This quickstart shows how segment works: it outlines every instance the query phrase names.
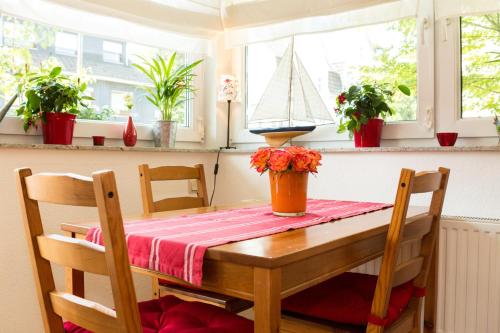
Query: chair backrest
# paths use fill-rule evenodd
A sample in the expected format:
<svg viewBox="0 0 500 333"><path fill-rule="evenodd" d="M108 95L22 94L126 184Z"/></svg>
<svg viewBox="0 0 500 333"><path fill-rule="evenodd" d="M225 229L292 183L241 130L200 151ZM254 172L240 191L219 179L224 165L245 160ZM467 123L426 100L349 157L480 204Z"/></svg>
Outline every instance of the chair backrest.
<svg viewBox="0 0 500 333"><path fill-rule="evenodd" d="M35 280L37 293L46 332L56 333L64 332L62 318L91 331L98 332L142 332L141 324L124 235L124 230L114 173L110 171L95 172L91 178L68 174L32 174L31 169L16 169L17 186L22 214ZM77 206L96 207L98 211L105 247L81 240L60 235L48 235L44 233L38 202ZM110 276L115 310L106 307L98 303L61 291L56 290L51 267L51 263L81 271Z"/></svg>
<svg viewBox="0 0 500 333"><path fill-rule="evenodd" d="M393 213L387 236L381 267L372 304L371 315L378 318L386 318L392 288L413 280L413 286L421 290L426 287L439 229L441 214L449 176L449 169L440 168L434 172L422 172L416 174L414 170L405 169L401 171ZM430 202L428 212L409 219L407 217L408 206L412 195L418 193L432 193L432 198ZM398 257L402 244L421 240L421 246L419 256L397 263ZM381 332L384 330L378 325L368 324L367 332Z"/></svg>
<svg viewBox="0 0 500 333"><path fill-rule="evenodd" d="M147 164L139 165L139 171L141 187L144 214L150 214L156 212L203 207L209 206L205 177L204 168L202 164L198 164L193 167L179 166L162 166L154 168L150 168ZM152 181L168 181L170 180L197 180L197 197L191 197L190 196L169 198L156 201L153 200L152 185Z"/></svg>

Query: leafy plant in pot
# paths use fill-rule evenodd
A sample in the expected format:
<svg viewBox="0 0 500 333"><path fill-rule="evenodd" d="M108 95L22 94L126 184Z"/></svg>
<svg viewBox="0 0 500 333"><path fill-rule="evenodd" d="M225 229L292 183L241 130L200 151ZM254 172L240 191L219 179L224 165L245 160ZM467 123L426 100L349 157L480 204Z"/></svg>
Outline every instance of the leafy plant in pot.
<svg viewBox="0 0 500 333"><path fill-rule="evenodd" d="M395 114L390 105L394 91L388 88L386 84L365 84L363 85L353 85L347 90L338 95L336 113L341 116L338 133L349 131L350 135L354 135L354 139L355 147L380 147L382 129L385 117ZM404 85L398 85L399 91L408 96L411 94L410 89Z"/></svg>
<svg viewBox="0 0 500 333"><path fill-rule="evenodd" d="M41 121L43 136L43 142L46 144L72 144L73 133L75 120L81 106L86 107L84 100L91 100L94 98L83 95L87 87L86 83L81 83L79 79L73 79L61 74L63 68L59 67L55 67L48 69L41 68L39 72L30 72L27 68L22 83L19 87L20 96L22 96L22 100L16 114L23 119L24 125L24 130L27 131L32 127L38 127Z"/></svg>
<svg viewBox="0 0 500 333"><path fill-rule="evenodd" d="M196 93L192 83L195 76L192 72L194 68L200 64L203 60L198 60L190 64L181 66L177 66L175 63L177 53L173 53L169 58L159 55L149 60L141 57L143 64L132 64L150 79L154 86L145 88L148 93L146 97L153 105L157 107L161 114L161 119L155 122L153 128L153 134L155 146L160 147L173 147L175 144L175 140L177 128L177 123L174 118L176 109L182 106L182 104L189 100L189 93Z"/></svg>
<svg viewBox="0 0 500 333"><path fill-rule="evenodd" d="M317 173L317 167L320 166L321 154L317 151L295 146L291 146L283 149L269 147L260 149L251 156L251 166L262 174L269 171L273 215L282 216L304 216L306 211L307 197L308 173Z"/></svg>

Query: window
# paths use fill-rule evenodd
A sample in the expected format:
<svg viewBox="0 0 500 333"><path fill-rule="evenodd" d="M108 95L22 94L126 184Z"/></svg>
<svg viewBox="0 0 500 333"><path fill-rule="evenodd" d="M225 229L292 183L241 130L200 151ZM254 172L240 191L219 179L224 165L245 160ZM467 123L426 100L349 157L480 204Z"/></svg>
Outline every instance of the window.
<svg viewBox="0 0 500 333"><path fill-rule="evenodd" d="M103 41L102 44L102 55L103 61L107 62L116 63L120 64L123 63L123 44L121 43L107 41Z"/></svg>
<svg viewBox="0 0 500 333"><path fill-rule="evenodd" d="M399 139L430 138L434 137L434 25L429 24L428 17L433 17L433 1L423 0L416 16L382 23L367 25L328 32L299 35L295 37L296 51L320 95L335 119L334 107L337 94L354 83L373 82L393 84L404 84L410 87L412 94L409 98L401 94L396 94L392 105L396 112L396 116L389 118L382 134L383 139ZM288 44L290 39L284 39L271 42L250 44L246 48L244 66L240 71L245 78L245 116L236 120L241 124L234 141L244 143L261 141L255 135L247 134L248 121ZM336 134L336 124L318 127L313 133L300 137L305 141L317 141L324 142L350 139L347 134Z"/></svg>
<svg viewBox="0 0 500 333"><path fill-rule="evenodd" d="M130 94L133 99L133 94L127 93L129 92L117 91L112 91L111 94L111 109L116 110L115 112L120 115L127 115L126 97Z"/></svg>
<svg viewBox="0 0 500 333"><path fill-rule="evenodd" d="M112 41L86 34L72 32L27 20L7 15L0 15L0 34L1 38L0 59L0 106L14 94L17 84L15 75L24 69L26 64L32 67L37 67L42 63L56 64L62 66L65 73L72 75L81 74L89 80L88 94L94 97L88 109L83 111L79 119L102 120L120 122L126 121L122 99L125 94L131 94L134 98L133 116L137 124L149 124L159 116L155 108L146 98L144 88L151 83L141 72L134 68L132 64L140 61L139 56L148 58L158 54L169 55L173 52L166 50L125 41ZM190 127L191 101L178 108L175 117L184 127ZM189 57L181 52L177 57L178 64L186 62ZM15 106L10 111L11 117L15 112Z"/></svg>
<svg viewBox="0 0 500 333"><path fill-rule="evenodd" d="M396 94L393 105L397 114L388 121L415 121L417 117L417 28L416 19L405 19L395 22L373 25L325 33L303 35L295 37L294 46L297 55L301 60L326 105L333 115L336 98L341 91L354 84L375 82L392 84L397 83L409 86L413 95L409 97L401 94ZM291 39L284 39L276 41L251 45L247 47L246 69L247 81L247 120L251 116Z"/></svg>
<svg viewBox="0 0 500 333"><path fill-rule="evenodd" d="M495 13L486 15L464 17L460 20L461 60L461 118L488 117L500 112L500 13Z"/></svg>
<svg viewBox="0 0 500 333"><path fill-rule="evenodd" d="M77 55L78 42L78 38L77 34L70 33L64 32L56 32L55 39L55 52L60 55L75 56Z"/></svg>

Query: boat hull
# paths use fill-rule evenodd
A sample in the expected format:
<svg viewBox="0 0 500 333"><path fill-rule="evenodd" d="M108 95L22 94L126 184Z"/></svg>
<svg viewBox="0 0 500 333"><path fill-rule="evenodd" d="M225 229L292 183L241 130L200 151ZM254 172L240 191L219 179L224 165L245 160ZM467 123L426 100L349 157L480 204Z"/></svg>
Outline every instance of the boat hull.
<svg viewBox="0 0 500 333"><path fill-rule="evenodd" d="M265 129L254 129L250 130L250 133L264 136L267 143L272 147L280 147L291 139L295 137L309 133L313 131L317 126L296 126L294 127L271 128Z"/></svg>

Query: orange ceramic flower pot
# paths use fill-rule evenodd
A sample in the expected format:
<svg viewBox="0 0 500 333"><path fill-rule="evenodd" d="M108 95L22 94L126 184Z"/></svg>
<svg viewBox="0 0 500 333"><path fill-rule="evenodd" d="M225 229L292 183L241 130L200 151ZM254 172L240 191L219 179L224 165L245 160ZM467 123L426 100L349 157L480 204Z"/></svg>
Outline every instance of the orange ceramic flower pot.
<svg viewBox="0 0 500 333"><path fill-rule="evenodd" d="M301 216L305 215L306 209L307 194L308 174L307 172L292 172L278 173L271 171L269 173L270 178L272 205L273 214L280 216Z"/></svg>

